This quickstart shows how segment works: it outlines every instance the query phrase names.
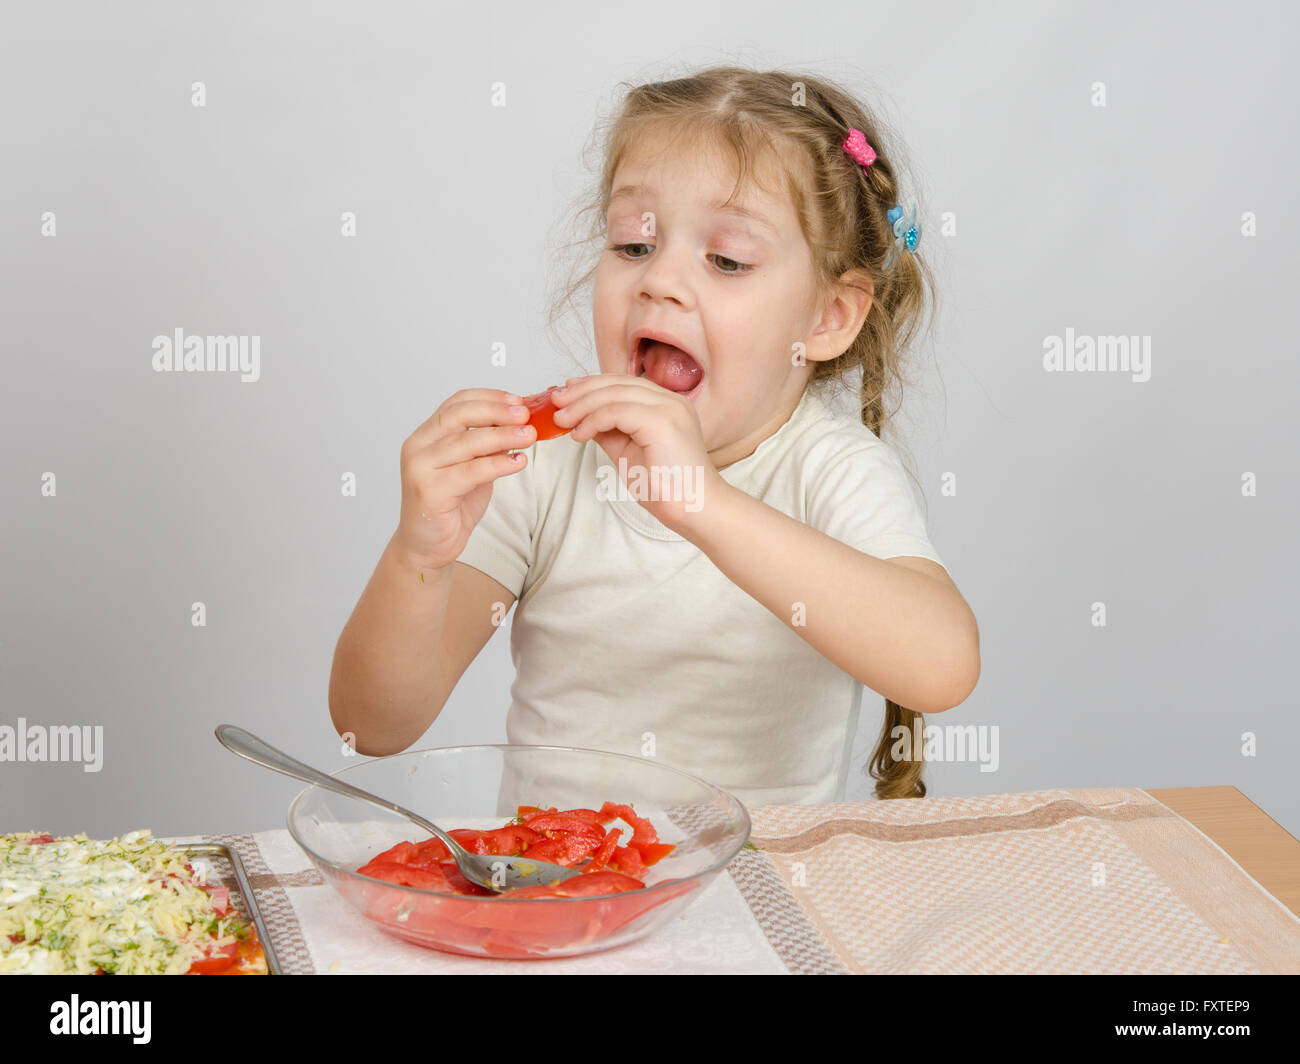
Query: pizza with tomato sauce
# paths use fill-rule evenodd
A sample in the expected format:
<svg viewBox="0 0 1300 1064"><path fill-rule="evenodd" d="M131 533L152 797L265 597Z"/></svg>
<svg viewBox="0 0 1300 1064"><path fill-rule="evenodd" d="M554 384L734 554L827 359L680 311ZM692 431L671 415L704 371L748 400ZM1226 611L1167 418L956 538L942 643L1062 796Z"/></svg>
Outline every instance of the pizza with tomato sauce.
<svg viewBox="0 0 1300 1064"><path fill-rule="evenodd" d="M266 954L252 921L231 906L228 887L206 885L189 862L182 846L170 846L153 839L149 831L141 829L111 840L90 840L83 834L59 838L35 832L0 835L0 973L63 974L267 974Z"/></svg>

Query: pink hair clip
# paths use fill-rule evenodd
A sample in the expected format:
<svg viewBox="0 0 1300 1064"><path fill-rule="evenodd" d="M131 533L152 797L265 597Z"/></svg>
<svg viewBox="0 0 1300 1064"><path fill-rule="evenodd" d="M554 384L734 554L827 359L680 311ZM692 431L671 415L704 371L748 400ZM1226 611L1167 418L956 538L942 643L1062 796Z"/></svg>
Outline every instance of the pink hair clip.
<svg viewBox="0 0 1300 1064"><path fill-rule="evenodd" d="M877 158L876 152L867 142L863 133L855 128L851 128L842 146L845 151L860 165L865 169L871 165Z"/></svg>

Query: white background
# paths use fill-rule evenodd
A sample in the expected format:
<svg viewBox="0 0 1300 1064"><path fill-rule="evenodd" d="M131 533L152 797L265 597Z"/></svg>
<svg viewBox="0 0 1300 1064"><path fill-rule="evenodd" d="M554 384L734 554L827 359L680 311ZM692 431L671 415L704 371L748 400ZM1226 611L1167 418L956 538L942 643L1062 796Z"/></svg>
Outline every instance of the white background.
<svg viewBox="0 0 1300 1064"><path fill-rule="evenodd" d="M236 722L330 771L345 766L325 698L334 644L399 517L399 445L454 390L481 385L526 393L597 366L591 354L575 365L543 324L570 208L595 177L583 146L629 84L723 63L813 72L842 81L902 136L942 302L933 344L914 355L927 368L898 425L928 501L931 537L981 624L983 677L967 703L929 723L999 726L1000 766L930 765L931 794L1012 792L1053 787L1234 785L1300 835L1294 605L1297 465L1295 308L1297 15L1285 4L778 3L443 5L407 3L6 3L0 47L0 723L103 725L104 766L0 763L0 831L188 834L277 828L298 785L233 758L211 736L217 723ZM421 746L502 741L513 669L504 632L472 664ZM180 327L190 334L260 336L262 379L152 371L152 339ZM1075 333L1151 337L1151 376L1044 372L1044 338ZM884 700L867 692L854 763L867 760ZM341 212L357 212L358 236L339 236ZM206 603L207 627L190 625L193 602ZM340 495L343 473L356 473L358 496ZM57 215L57 237L40 235L45 211ZM207 106L191 106L193 82L205 82ZM507 344L507 367L490 364L495 342ZM44 473L57 475L57 497L41 496ZM1259 235L1242 236L1243 213L1255 213ZM505 83L507 106L490 105L495 82Z"/></svg>

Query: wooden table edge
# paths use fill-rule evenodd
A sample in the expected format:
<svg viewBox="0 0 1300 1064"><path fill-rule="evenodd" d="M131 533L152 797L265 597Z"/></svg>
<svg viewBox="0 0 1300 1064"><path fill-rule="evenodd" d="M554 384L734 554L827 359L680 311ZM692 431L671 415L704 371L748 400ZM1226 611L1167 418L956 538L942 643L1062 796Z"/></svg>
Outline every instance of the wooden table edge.
<svg viewBox="0 0 1300 1064"><path fill-rule="evenodd" d="M1234 786L1203 786L1182 788L1143 789L1148 794L1190 822L1230 855L1245 871L1292 912L1300 918L1300 842Z"/></svg>

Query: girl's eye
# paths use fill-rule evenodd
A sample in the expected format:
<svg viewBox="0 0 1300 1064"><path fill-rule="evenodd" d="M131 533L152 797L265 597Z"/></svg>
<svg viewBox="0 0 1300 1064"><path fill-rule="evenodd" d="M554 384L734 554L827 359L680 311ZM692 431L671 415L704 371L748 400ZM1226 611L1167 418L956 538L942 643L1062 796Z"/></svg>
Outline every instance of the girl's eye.
<svg viewBox="0 0 1300 1064"><path fill-rule="evenodd" d="M630 248L644 248L649 246L645 244L626 244L622 245L614 245L610 249L621 254L625 252ZM643 256L631 256L633 260L645 257Z"/></svg>
<svg viewBox="0 0 1300 1064"><path fill-rule="evenodd" d="M740 263L724 256L714 253L711 257L715 259L719 265L719 272L725 275L736 276L746 273L754 269L752 265ZM612 245L609 250L613 250L631 261L638 261L648 256L645 255L626 255L627 249L638 248L647 248L651 246L643 243ZM723 264L727 264L724 268Z"/></svg>
<svg viewBox="0 0 1300 1064"><path fill-rule="evenodd" d="M731 274L738 274L746 272L753 267L719 255L714 255L715 259L720 263L730 263L735 269L722 269L720 265L721 272Z"/></svg>

